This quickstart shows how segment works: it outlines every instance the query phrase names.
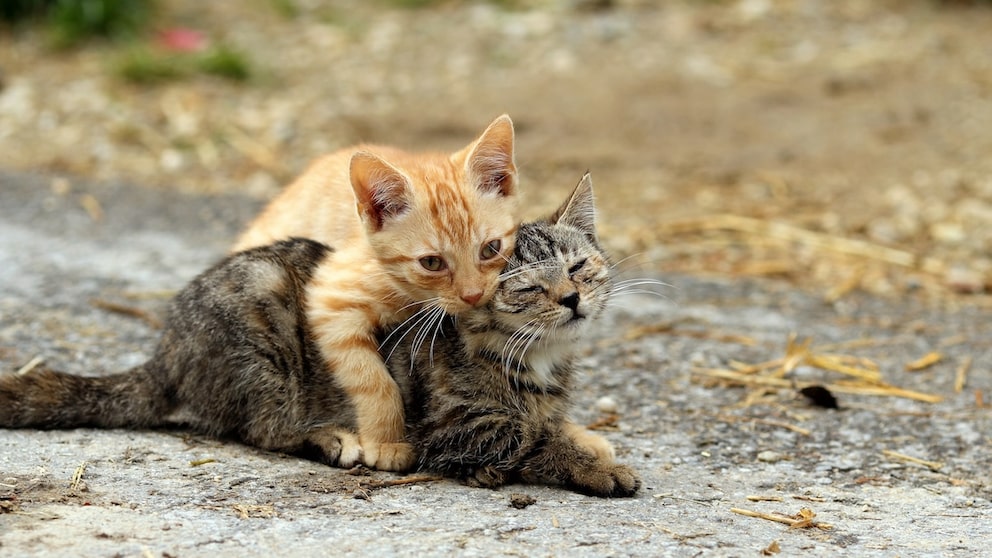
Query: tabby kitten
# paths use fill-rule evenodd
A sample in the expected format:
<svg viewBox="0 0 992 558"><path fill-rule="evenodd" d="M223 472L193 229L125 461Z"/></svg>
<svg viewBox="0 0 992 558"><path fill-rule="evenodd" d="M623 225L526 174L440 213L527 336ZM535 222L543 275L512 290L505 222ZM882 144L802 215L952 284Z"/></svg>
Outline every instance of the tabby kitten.
<svg viewBox="0 0 992 558"><path fill-rule="evenodd" d="M384 470L403 470L412 464L414 456L410 445L405 442L402 398L377 350L375 331L397 323L421 309L455 315L487 302L495 290L498 276L513 248L517 221L517 184L512 121L505 115L495 119L478 139L456 153L409 153L385 146L363 145L330 154L319 160L267 206L234 246L239 250L293 237L307 237L338 248L333 264L316 267L304 298L305 312L318 348L327 365L325 373L332 374L354 405L364 464Z"/></svg>
<svg viewBox="0 0 992 558"><path fill-rule="evenodd" d="M464 479L471 484L494 487L517 479L563 485L598 496L628 496L637 491L640 481L630 468L614 463L610 443L567 420L574 359L582 334L602 311L612 288L606 258L596 244L592 190L587 174L563 207L547 220L521 226L517 245L492 300L455 318L415 321L382 333L381 340L391 373L401 388L408 424L408 439L419 452L418 468ZM264 449L299 454L332 465L349 467L360 460L357 411L348 394L329 373L306 312L307 288L318 269L337 258L325 245L309 240L295 239L235 254L193 280L171 303L163 336L151 360L127 372L101 377L82 377L39 368L25 375L0 375L0 427L68 428L82 426L129 428L181 425L209 435L235 438Z"/></svg>
<svg viewBox="0 0 992 558"><path fill-rule="evenodd" d="M613 449L607 441L568 420L569 398L574 384L574 358L590 323L603 312L613 287L608 260L597 244L591 182L587 173L567 201L550 219L520 226L516 247L492 301L457 318L446 317L427 343L397 343L387 361L405 396L410 436L419 454L419 468L461 478L475 485L494 487L516 480L562 485L597 496L631 496L641 484L633 469L613 462Z"/></svg>

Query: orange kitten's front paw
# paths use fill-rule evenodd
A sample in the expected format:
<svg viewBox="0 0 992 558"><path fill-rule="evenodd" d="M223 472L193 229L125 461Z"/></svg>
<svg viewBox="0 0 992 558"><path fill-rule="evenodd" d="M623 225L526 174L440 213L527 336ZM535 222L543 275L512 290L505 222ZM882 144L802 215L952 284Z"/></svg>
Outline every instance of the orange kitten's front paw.
<svg viewBox="0 0 992 558"><path fill-rule="evenodd" d="M400 472L408 470L413 466L415 459L415 453L412 445L404 442L378 443L362 441L361 445L364 453L363 460L366 466L373 467L379 470Z"/></svg>

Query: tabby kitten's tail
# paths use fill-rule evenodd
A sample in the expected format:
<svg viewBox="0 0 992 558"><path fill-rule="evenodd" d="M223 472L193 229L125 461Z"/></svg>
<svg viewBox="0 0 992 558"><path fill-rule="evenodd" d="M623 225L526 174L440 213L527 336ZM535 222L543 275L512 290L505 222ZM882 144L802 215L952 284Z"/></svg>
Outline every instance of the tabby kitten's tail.
<svg viewBox="0 0 992 558"><path fill-rule="evenodd" d="M44 369L37 369L29 373L17 375L9 374L0 375L0 428L29 428L52 429L90 426L106 428L138 428L164 425L169 411L169 399L143 365L129 371L112 375L96 377L85 377Z"/></svg>

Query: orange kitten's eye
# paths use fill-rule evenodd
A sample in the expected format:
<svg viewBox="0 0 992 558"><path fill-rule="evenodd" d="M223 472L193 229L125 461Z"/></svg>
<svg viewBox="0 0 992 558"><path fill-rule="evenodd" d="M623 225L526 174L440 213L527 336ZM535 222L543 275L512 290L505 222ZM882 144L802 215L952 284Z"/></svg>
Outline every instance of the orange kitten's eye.
<svg viewBox="0 0 992 558"><path fill-rule="evenodd" d="M446 268L446 262L439 256L434 255L421 258L419 261L423 268L429 271L434 271L432 272L440 271Z"/></svg>
<svg viewBox="0 0 992 558"><path fill-rule="evenodd" d="M484 260L492 259L498 255L500 251L501 247L501 240L497 239L491 241L485 245L483 247L480 253L480 257Z"/></svg>

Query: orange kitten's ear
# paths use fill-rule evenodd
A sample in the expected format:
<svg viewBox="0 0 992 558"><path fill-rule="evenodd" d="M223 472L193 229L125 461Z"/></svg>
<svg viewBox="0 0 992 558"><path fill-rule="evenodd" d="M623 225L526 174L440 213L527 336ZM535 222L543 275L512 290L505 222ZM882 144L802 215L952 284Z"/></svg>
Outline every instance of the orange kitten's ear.
<svg viewBox="0 0 992 558"><path fill-rule="evenodd" d="M595 226L595 205L590 173L586 172L564 204L549 217L548 221L554 224L563 224L572 226L578 229L593 241L597 241Z"/></svg>
<svg viewBox="0 0 992 558"><path fill-rule="evenodd" d="M514 160L514 129L510 117L504 114L493 121L479 138L470 146L465 165L467 175L474 180L480 190L506 196L515 195L517 183L516 168Z"/></svg>
<svg viewBox="0 0 992 558"><path fill-rule="evenodd" d="M352 156L350 164L350 178L356 198L359 214L366 225L373 231L381 230L385 222L406 212L411 204L409 197L411 188L409 181L401 172L381 158L369 152L359 151Z"/></svg>

